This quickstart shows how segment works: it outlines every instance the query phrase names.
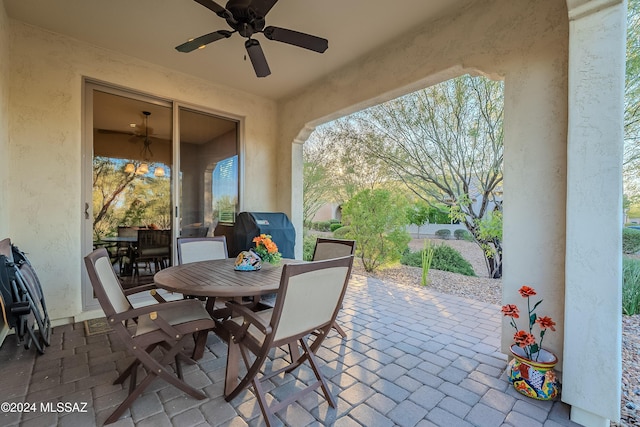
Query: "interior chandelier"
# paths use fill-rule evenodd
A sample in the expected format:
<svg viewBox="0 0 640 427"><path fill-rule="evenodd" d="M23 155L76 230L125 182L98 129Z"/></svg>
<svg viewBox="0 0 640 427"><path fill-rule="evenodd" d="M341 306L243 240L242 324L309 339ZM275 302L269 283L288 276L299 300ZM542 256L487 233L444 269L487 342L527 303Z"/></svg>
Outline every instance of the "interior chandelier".
<svg viewBox="0 0 640 427"><path fill-rule="evenodd" d="M153 154L150 148L151 142L148 135L148 120L151 113L147 111L143 111L145 118L145 136L141 153L143 161L138 167L133 163L126 163L124 170L125 173L134 173L137 175L144 175L148 173L150 160L153 156ZM154 170L154 176L159 177L165 176L165 169L161 166L156 166Z"/></svg>

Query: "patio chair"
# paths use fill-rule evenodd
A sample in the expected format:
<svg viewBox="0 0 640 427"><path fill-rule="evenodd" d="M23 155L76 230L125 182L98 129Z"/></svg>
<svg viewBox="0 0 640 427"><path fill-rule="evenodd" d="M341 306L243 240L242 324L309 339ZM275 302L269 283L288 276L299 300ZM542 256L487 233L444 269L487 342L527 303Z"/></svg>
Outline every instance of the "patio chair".
<svg viewBox="0 0 640 427"><path fill-rule="evenodd" d="M184 238L182 237L177 239L177 245L178 263L181 264L209 260L223 259L228 258L228 253L226 240L225 236L216 236L212 237L202 237Z"/></svg>
<svg viewBox="0 0 640 427"><path fill-rule="evenodd" d="M355 240L334 239L326 238L317 238L312 260L315 261L323 260L355 254ZM344 338L346 338L346 333L335 321L332 327Z"/></svg>
<svg viewBox="0 0 640 427"><path fill-rule="evenodd" d="M0 291L2 298L3 317L9 326L14 328L19 342L24 342L24 348L28 350L33 343L39 353L43 354L46 346L50 346L51 325L40 281L33 267L23 251L19 250L8 238L0 241Z"/></svg>
<svg viewBox="0 0 640 427"><path fill-rule="evenodd" d="M194 334L206 334L214 328L215 324L206 311L198 301L190 300L183 300L153 304L137 308L133 308L121 288L115 272L109 260L108 252L103 248L95 250L84 258L86 268L96 296L115 334L136 359L113 383L120 384L130 377L129 395L106 420L105 424L109 424L117 420L154 379L159 377L195 398L204 399L205 395L185 382L182 376L181 360L192 365L196 362L181 352ZM137 384L137 371L139 366L143 367L148 375ZM124 325L129 319L135 322L133 331ZM169 367L169 363L175 361L175 375Z"/></svg>
<svg viewBox="0 0 640 427"><path fill-rule="evenodd" d="M232 302L227 303L233 313L240 315L224 322L221 327L229 338L225 390L226 400L230 401L248 386L252 385L267 426L273 426L275 413L314 390L320 387L330 406L335 408L336 402L318 365L315 354L325 339L336 317L345 294L353 261L353 255L347 257L301 264L289 264L284 266L274 309L252 312L248 307ZM308 360L317 380L303 389L297 390L281 401L268 404L262 384L271 378L283 372L289 373ZM290 343L297 340L303 348L303 354L286 366L270 372L261 371L271 349ZM248 371L236 386L239 370L238 361L241 355Z"/></svg>

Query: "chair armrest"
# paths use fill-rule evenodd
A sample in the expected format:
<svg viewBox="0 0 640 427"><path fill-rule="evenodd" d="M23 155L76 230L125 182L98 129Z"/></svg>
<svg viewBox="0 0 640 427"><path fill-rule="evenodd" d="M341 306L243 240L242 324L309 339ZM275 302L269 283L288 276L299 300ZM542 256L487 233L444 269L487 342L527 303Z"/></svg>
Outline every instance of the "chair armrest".
<svg viewBox="0 0 640 427"><path fill-rule="evenodd" d="M124 290L124 293L126 297L137 294L142 292L149 291L151 296L153 296L159 303L163 303L167 302L157 291L157 286L153 283L145 285L142 285L132 288Z"/></svg>
<svg viewBox="0 0 640 427"><path fill-rule="evenodd" d="M202 308L201 303L196 300L179 300L169 302L153 304L136 308L120 313L115 314L109 318L109 321L123 321L131 319L135 319L141 316L155 312L160 313L165 310L173 309L182 306L188 307L190 304L194 310L198 310Z"/></svg>

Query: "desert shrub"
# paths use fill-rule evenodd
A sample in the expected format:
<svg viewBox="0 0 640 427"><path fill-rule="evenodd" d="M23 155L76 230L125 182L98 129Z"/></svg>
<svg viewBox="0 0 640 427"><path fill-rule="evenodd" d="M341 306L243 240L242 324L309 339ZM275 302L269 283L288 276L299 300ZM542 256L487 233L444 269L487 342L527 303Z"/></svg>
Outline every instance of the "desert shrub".
<svg viewBox="0 0 640 427"><path fill-rule="evenodd" d="M446 240L450 238L451 234L451 231L448 229L440 229L436 231L435 234L438 238Z"/></svg>
<svg viewBox="0 0 640 427"><path fill-rule="evenodd" d="M319 231L331 231L330 228L330 222L328 221L319 221L317 222L313 222L312 225L312 229Z"/></svg>
<svg viewBox="0 0 640 427"><path fill-rule="evenodd" d="M457 273L469 276L475 276L475 273L471 265L467 260L463 258L459 251L447 245L441 244L433 246L434 251L431 266L432 269ZM403 255L400 261L402 264L415 267L422 267L422 251L417 251Z"/></svg>
<svg viewBox="0 0 640 427"><path fill-rule="evenodd" d="M467 240L467 241L471 239L471 235L468 230L462 229L456 229L454 232L454 236L456 240Z"/></svg>
<svg viewBox="0 0 640 427"><path fill-rule="evenodd" d="M622 304L623 314L630 315L640 314L640 260L628 258L623 259L623 276L622 299Z"/></svg>
<svg viewBox="0 0 640 427"><path fill-rule="evenodd" d="M333 232L333 236L336 238L343 239L347 238L347 236L350 232L352 227L348 226L342 226Z"/></svg>
<svg viewBox="0 0 640 427"><path fill-rule="evenodd" d="M330 231L333 232L334 232L338 229L342 227L342 224L340 223L331 223L330 226Z"/></svg>
<svg viewBox="0 0 640 427"><path fill-rule="evenodd" d="M624 228L622 234L622 245L623 253L628 254L632 254L640 251L640 229L628 228Z"/></svg>
<svg viewBox="0 0 640 427"><path fill-rule="evenodd" d="M349 224L351 228L346 237L356 239L356 254L361 260L366 271L371 272L387 262L398 260L411 239L405 228L407 224L406 209L406 200L397 193L382 189L361 191L343 205L343 216L345 223Z"/></svg>
<svg viewBox="0 0 640 427"><path fill-rule="evenodd" d="M303 259L306 261L311 261L312 259L316 243L317 236L312 234L306 234L303 238Z"/></svg>

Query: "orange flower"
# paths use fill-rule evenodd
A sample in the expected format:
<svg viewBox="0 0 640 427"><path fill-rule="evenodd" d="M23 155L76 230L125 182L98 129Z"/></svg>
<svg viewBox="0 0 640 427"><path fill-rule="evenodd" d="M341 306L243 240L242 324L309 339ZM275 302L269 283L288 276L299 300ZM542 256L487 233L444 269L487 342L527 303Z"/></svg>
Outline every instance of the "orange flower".
<svg viewBox="0 0 640 427"><path fill-rule="evenodd" d="M531 296L536 295L536 293L534 289L530 287L526 286L522 286L519 290L519 292L523 298L526 298Z"/></svg>
<svg viewBox="0 0 640 427"><path fill-rule="evenodd" d="M514 340L515 342L518 346L523 348L527 346L531 345L535 343L535 337L531 334L523 330L519 330L514 336Z"/></svg>
<svg viewBox="0 0 640 427"><path fill-rule="evenodd" d="M502 312L504 316L507 316L515 318L519 318L519 310L517 306L513 304L509 304L502 306Z"/></svg>
<svg viewBox="0 0 640 427"><path fill-rule="evenodd" d="M266 240L268 241L264 241L263 243L269 253L274 253L278 251L277 245L272 241L270 240Z"/></svg>
<svg viewBox="0 0 640 427"><path fill-rule="evenodd" d="M538 318L537 317L536 322L542 330L546 330L548 328L552 330L552 331L556 331L554 327L556 323L551 318L547 316L543 316L543 317Z"/></svg>

